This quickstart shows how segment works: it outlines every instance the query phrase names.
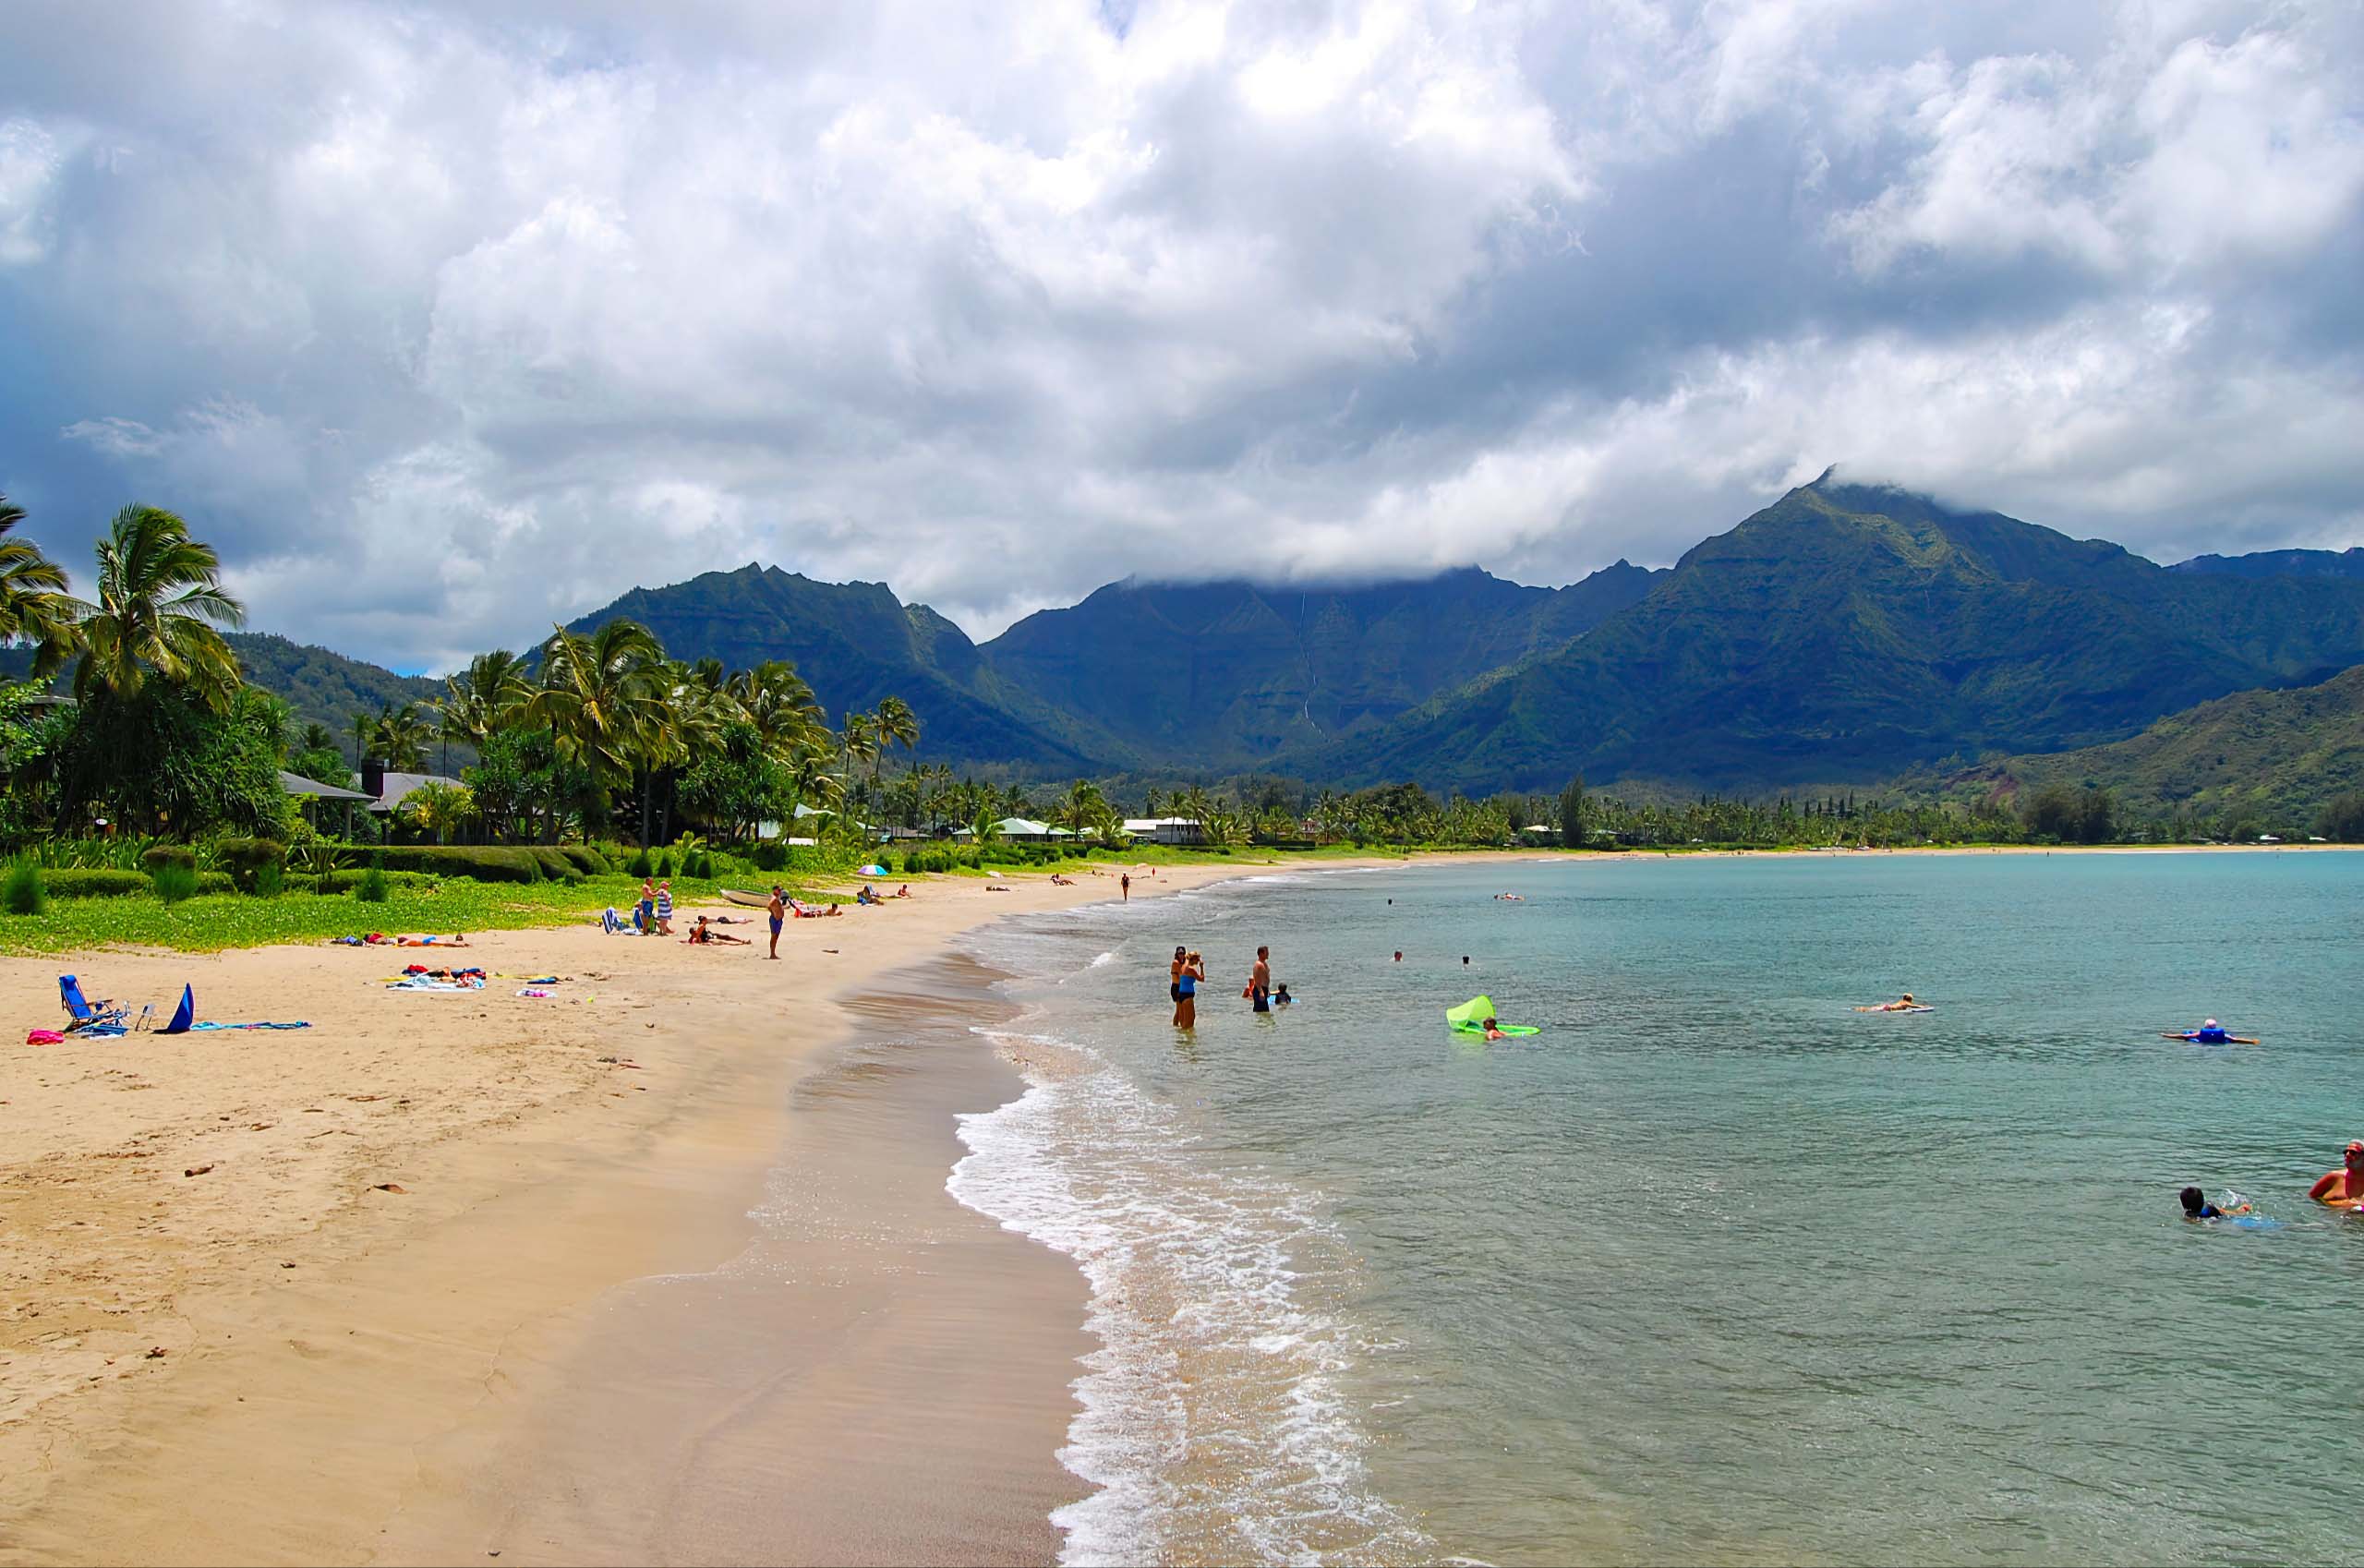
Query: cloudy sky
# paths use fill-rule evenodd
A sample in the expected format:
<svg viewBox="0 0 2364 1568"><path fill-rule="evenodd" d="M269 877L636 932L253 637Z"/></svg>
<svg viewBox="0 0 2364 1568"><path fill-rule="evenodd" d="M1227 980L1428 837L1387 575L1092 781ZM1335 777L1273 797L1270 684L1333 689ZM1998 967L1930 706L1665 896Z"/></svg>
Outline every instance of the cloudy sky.
<svg viewBox="0 0 2364 1568"><path fill-rule="evenodd" d="M1831 462L2174 559L2197 551L2364 541L2364 10L2350 0L2263 4L1503 3L1004 0L969 6L713 0L476 5L10 0L0 26L0 488L33 513L28 531L71 563L123 501L172 505L220 548L258 625L416 669L526 640L628 587L760 560L825 577L884 579L982 633L1124 574L1399 575L1462 562L1557 584L1621 556L1659 564Z"/></svg>

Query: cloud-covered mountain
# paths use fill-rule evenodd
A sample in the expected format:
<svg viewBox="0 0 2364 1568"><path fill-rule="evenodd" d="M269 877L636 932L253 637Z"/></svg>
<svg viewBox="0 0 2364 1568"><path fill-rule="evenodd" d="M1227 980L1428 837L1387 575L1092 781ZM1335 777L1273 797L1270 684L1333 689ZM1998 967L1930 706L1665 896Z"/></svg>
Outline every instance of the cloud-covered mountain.
<svg viewBox="0 0 2364 1568"><path fill-rule="evenodd" d="M2174 573L2103 540L2081 540L1993 513L1960 512L1901 491L1846 485L1827 476L1694 548L1646 599L1562 648L1503 670L1369 734L1295 759L1307 775L1359 783L1403 778L1469 788L1556 788L1571 776L1744 788L1881 778L1943 756L2059 750L2124 738L2163 715L2236 691L2315 682L2364 659L2364 581Z"/></svg>

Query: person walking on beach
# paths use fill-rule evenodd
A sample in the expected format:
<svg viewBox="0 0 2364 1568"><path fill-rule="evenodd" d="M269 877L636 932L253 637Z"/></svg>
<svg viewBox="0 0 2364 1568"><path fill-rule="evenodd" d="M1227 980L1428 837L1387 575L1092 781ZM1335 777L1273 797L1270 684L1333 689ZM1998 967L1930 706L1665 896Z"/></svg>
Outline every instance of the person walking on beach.
<svg viewBox="0 0 2364 1568"><path fill-rule="evenodd" d="M1269 946L1259 946L1247 992L1254 1013L1270 1013L1271 971L1269 959Z"/></svg>
<svg viewBox="0 0 2364 1568"><path fill-rule="evenodd" d="M1128 901L1130 878L1129 873L1120 874L1120 901Z"/></svg>
<svg viewBox="0 0 2364 1568"><path fill-rule="evenodd" d="M786 915L786 906L781 887L776 883L771 888L767 907L770 938L768 958L775 960L778 958L778 946Z"/></svg>

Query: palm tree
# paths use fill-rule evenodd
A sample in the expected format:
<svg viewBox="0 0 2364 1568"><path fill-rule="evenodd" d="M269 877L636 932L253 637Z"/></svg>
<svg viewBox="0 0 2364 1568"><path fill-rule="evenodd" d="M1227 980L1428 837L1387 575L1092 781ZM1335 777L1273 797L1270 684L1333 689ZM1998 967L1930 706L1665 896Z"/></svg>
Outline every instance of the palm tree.
<svg viewBox="0 0 2364 1568"><path fill-rule="evenodd" d="M295 749L298 752L333 750L337 743L334 734L328 727L317 721L307 721L298 736Z"/></svg>
<svg viewBox="0 0 2364 1568"><path fill-rule="evenodd" d="M1087 836L1103 831L1115 818L1103 791L1094 783L1078 778L1055 813L1060 824L1079 836Z"/></svg>
<svg viewBox="0 0 2364 1568"><path fill-rule="evenodd" d="M662 730L665 699L658 679L663 664L663 650L652 633L637 622L618 618L585 634L557 627L544 645L543 681L520 711L522 721L549 729L560 754L585 766L600 784L629 778Z"/></svg>
<svg viewBox="0 0 2364 1568"><path fill-rule="evenodd" d="M859 764L877 755L874 720L872 717L856 713L848 713L844 718L838 743L845 771L844 795L850 796L853 792L854 772Z"/></svg>
<svg viewBox="0 0 2364 1568"><path fill-rule="evenodd" d="M34 669L37 675L52 674L71 650L76 639L74 602L65 592L67 585L64 572L30 541L5 537L25 515L24 510L0 496L0 642L30 638L39 645Z"/></svg>
<svg viewBox="0 0 2364 1568"><path fill-rule="evenodd" d="M774 756L786 763L797 748L815 740L824 728L821 713L811 690L787 660L769 660L730 676L726 686Z"/></svg>
<svg viewBox="0 0 2364 1568"><path fill-rule="evenodd" d="M190 538L184 520L159 508L132 504L119 511L97 549L97 596L95 603L68 599L82 650L74 682L78 700L103 689L122 698L138 695L151 674L171 684L187 686L218 711L226 711L241 682L237 660L214 623L236 627L244 621L244 608L220 586L218 556L211 548Z"/></svg>
<svg viewBox="0 0 2364 1568"><path fill-rule="evenodd" d="M369 729L370 752L393 771L415 771L423 766L426 752L436 732L421 718L416 703L405 703L398 708L390 704L384 706Z"/></svg>
<svg viewBox="0 0 2364 1568"><path fill-rule="evenodd" d="M875 730L882 746L900 745L910 752L914 752L920 734L919 721L909 705L898 696L889 695L881 699L874 717Z"/></svg>
<svg viewBox="0 0 2364 1568"><path fill-rule="evenodd" d="M445 679L446 696L434 702L444 735L464 740L480 750L493 733L506 727L532 694L533 685L525 660L507 649L498 649L474 657L466 669Z"/></svg>

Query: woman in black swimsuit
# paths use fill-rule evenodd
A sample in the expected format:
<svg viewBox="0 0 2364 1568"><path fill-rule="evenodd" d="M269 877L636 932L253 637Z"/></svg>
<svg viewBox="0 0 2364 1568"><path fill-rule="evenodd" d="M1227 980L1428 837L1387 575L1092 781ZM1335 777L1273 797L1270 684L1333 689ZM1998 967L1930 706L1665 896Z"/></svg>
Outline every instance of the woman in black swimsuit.
<svg viewBox="0 0 2364 1568"><path fill-rule="evenodd" d="M1175 1007L1174 1024L1179 1028L1182 1021L1181 1007L1182 992L1180 982L1187 959L1187 946L1176 946L1170 969L1169 996Z"/></svg>

